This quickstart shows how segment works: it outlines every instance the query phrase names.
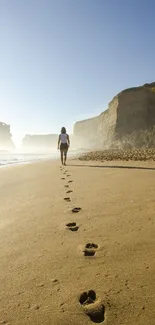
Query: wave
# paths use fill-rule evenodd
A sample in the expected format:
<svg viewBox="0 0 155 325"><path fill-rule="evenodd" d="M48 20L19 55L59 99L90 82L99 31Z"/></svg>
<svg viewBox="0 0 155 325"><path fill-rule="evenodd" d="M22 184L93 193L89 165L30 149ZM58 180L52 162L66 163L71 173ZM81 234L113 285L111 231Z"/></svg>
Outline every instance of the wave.
<svg viewBox="0 0 155 325"><path fill-rule="evenodd" d="M53 151L50 153L38 153L34 154L30 153L0 153L0 167L4 166L20 164L34 162L46 160L56 159L59 158L60 154L59 151ZM70 150L68 154L69 157L77 155L80 152L77 150Z"/></svg>
<svg viewBox="0 0 155 325"><path fill-rule="evenodd" d="M50 154L0 154L0 166L14 165L24 163L28 163L38 161L51 159L55 159L59 157L59 154L57 153L54 153Z"/></svg>

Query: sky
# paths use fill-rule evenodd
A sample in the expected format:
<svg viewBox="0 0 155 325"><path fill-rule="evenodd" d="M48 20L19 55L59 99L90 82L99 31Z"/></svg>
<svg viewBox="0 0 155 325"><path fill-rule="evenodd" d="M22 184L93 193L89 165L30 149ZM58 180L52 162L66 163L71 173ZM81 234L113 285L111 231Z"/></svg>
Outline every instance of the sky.
<svg viewBox="0 0 155 325"><path fill-rule="evenodd" d="M36 134L59 133L62 126L66 126L68 132L72 133L74 123L79 120L91 117L101 113L108 107L108 102L120 91L126 88L136 86L155 81L155 43L154 39L155 21L155 0L149 0L25 0L0 0L0 121L10 124L14 141L18 147L25 134Z"/></svg>

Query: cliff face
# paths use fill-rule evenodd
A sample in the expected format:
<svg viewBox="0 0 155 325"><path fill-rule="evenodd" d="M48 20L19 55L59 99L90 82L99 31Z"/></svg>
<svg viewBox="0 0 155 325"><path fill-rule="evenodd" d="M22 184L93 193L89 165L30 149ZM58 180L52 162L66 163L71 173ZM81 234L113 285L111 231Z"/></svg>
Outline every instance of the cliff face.
<svg viewBox="0 0 155 325"><path fill-rule="evenodd" d="M74 126L74 130L73 132L76 140L78 141L74 140L77 142L77 146L82 148L85 147L89 147L90 143L92 144L96 143L98 137L99 127L100 117L98 116L90 119L77 122Z"/></svg>
<svg viewBox="0 0 155 325"><path fill-rule="evenodd" d="M15 147L13 142L11 138L12 138L12 136L10 130L10 125L8 125L2 122L0 122L0 150L3 150L8 149L6 150L13 149Z"/></svg>
<svg viewBox="0 0 155 325"><path fill-rule="evenodd" d="M43 149L48 149L55 148L57 147L58 135L56 134L50 134L46 135L25 135L24 140L23 138L22 144L23 148L28 149L38 150Z"/></svg>
<svg viewBox="0 0 155 325"><path fill-rule="evenodd" d="M89 139L89 147L98 147L109 146L117 140L121 141L124 137L140 130L146 130L152 128L155 124L155 83L150 84L145 84L144 86L133 88L127 89L123 91L113 98L113 99L109 104L107 110L97 117L76 123L74 127L74 134L81 139L83 138L85 144L85 139Z"/></svg>

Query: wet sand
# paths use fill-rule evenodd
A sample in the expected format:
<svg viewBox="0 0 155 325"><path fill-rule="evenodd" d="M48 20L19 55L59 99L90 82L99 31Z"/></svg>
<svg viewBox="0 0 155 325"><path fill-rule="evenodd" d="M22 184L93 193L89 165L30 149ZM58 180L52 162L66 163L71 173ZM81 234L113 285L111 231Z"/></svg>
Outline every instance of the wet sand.
<svg viewBox="0 0 155 325"><path fill-rule="evenodd" d="M61 170L58 162L43 162L0 169L0 313L0 324L19 324L80 325L87 325L97 323L113 325L154 325L155 313L155 289L154 285L155 277L155 247L155 162L94 162L70 160L67 166Z"/></svg>

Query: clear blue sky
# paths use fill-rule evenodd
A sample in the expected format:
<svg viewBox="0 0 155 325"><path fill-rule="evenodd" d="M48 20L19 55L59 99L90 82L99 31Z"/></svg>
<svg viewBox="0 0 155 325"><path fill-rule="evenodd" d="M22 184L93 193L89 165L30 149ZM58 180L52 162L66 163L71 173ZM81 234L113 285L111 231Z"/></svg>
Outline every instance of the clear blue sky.
<svg viewBox="0 0 155 325"><path fill-rule="evenodd" d="M154 39L155 21L155 0L149 0L25 0L0 0L0 120L10 124L15 141L19 143L25 133L58 133L61 126L65 125L71 133L74 121L98 114L106 108L108 103L116 93L125 88L135 86L155 80L155 43Z"/></svg>

